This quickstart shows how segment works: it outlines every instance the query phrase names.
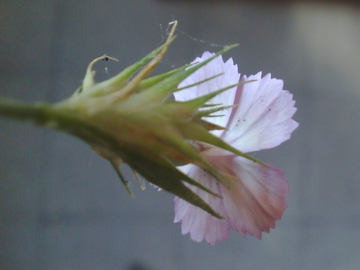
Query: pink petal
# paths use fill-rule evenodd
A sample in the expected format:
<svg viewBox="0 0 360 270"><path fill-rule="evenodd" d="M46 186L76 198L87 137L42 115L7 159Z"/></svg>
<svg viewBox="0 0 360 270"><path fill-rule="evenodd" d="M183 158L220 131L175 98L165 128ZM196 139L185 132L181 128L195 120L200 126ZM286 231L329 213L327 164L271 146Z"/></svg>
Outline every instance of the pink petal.
<svg viewBox="0 0 360 270"><path fill-rule="evenodd" d="M291 119L297 109L294 106L295 102L292 98L292 94L283 89L283 81L271 78L270 73L261 79L261 72L248 78L245 75L241 80L257 80L254 82L248 83L239 86L237 92L234 103L238 105L233 109L227 126L229 130L223 133L222 137L226 142L244 152L248 152L271 148L276 146L289 139L292 132L298 127L298 123Z"/></svg>
<svg viewBox="0 0 360 270"><path fill-rule="evenodd" d="M287 182L283 175L283 171L279 169L266 165L259 164L245 158L227 154L222 150L214 148L207 153L206 159L217 167L222 172L232 176L232 181L228 182L226 187L221 188L224 204L231 228L244 236L248 233L261 239L261 235L262 231L269 232L270 228L274 228L276 220L280 219L287 206L285 199L289 194Z"/></svg>
<svg viewBox="0 0 360 270"><path fill-rule="evenodd" d="M223 220L216 218L199 208L175 196L174 202L175 204L175 217L174 222L182 221L182 235L190 233L191 238L195 241L200 242L205 239L209 244L213 245L217 241L228 240L229 224L228 220ZM213 191L219 194L220 192L220 187L216 180L211 176L195 165L187 165L189 170L187 175L196 180L201 184ZM208 203L212 208L220 214L226 216L223 200L207 193L202 190L192 186L189 186L192 190Z"/></svg>
<svg viewBox="0 0 360 270"><path fill-rule="evenodd" d="M226 187L219 183L204 171L193 165L189 165L188 175L213 191L221 195L223 199L216 198L203 191L193 187L190 188L207 202L216 211L227 218L227 220L220 220L214 217L202 210L178 198L175 198L175 222L182 221L182 233L186 235L189 231L192 239L199 242L204 239L211 244L228 238L228 232L230 228L240 233L244 236L248 233L260 239L263 231L268 232L275 227L275 221L280 219L287 206L285 199L288 195L288 184L281 170L267 165L259 164L247 159L230 154L220 149L214 148L203 154L203 157L212 164L220 171L230 176L230 181L226 183Z"/></svg>
<svg viewBox="0 0 360 270"><path fill-rule="evenodd" d="M175 99L178 101L185 101L199 97L228 86L239 82L240 75L236 64L235 66L231 57L225 64L221 56L219 56L203 67L192 74L179 84L178 89L198 82L216 75L223 74L204 83L174 93ZM235 87L220 94L207 102L211 104L233 105L236 92L236 87ZM225 115L222 117L218 117L204 118L210 122L224 127L228 122L231 113L231 109L216 113L220 115ZM202 57L194 59L194 63L201 62L214 55L214 53L204 52ZM219 135L224 131L215 131Z"/></svg>
<svg viewBox="0 0 360 270"><path fill-rule="evenodd" d="M263 231L268 232L275 227L275 221L280 219L287 206L285 199L289 194L288 184L283 175L283 171L268 165L262 165L241 157L236 157L231 165L235 168L235 174L238 179L237 183L234 183L229 189L223 188L222 193L226 210L231 224L232 229L244 235L248 233L260 239Z"/></svg>

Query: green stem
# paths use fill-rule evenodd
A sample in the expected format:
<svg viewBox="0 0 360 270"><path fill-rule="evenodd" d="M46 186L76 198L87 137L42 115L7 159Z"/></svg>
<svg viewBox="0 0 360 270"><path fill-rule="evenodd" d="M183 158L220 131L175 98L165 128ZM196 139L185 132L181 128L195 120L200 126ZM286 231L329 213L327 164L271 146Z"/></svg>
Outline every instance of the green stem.
<svg viewBox="0 0 360 270"><path fill-rule="evenodd" d="M94 138L98 138L103 142L110 139L108 135L100 131L95 127L83 119L79 118L75 113L64 109L57 109L56 106L46 103L40 102L31 104L0 97L0 117L5 117L15 119L22 121L30 121L37 125L54 129L69 133L90 143L94 141Z"/></svg>
<svg viewBox="0 0 360 270"><path fill-rule="evenodd" d="M14 118L20 120L29 120L41 125L49 120L49 110L51 106L45 103L38 103L30 104L9 99L5 98L0 98L0 116L10 118Z"/></svg>
<svg viewBox="0 0 360 270"><path fill-rule="evenodd" d="M94 125L86 119L84 119L75 111L68 108L62 107L41 102L31 104L0 97L0 117L3 117L15 119L22 121L30 121L39 126L45 127L64 132L72 135L85 141L91 146L95 146L102 147L106 149L116 149L121 151L122 147L118 143L115 138L103 131L98 127Z"/></svg>

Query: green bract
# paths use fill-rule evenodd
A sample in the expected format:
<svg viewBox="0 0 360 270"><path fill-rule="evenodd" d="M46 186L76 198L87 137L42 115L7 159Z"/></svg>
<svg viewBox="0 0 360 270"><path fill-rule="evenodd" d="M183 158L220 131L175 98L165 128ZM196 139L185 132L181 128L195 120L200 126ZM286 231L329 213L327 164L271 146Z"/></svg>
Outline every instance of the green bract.
<svg viewBox="0 0 360 270"><path fill-rule="evenodd" d="M181 91L177 85L188 76L234 46L227 47L209 59L198 64L185 66L161 75L147 78L162 58L173 39L174 27L166 43L136 63L127 68L114 77L99 83L95 83L92 67L95 62L110 57L104 56L96 59L89 65L82 85L70 98L53 105L42 103L31 105L8 100L0 100L0 114L16 118L34 120L36 124L67 132L85 141L100 155L111 162L128 191L131 193L124 178L121 174L119 167L122 163L126 163L135 171L139 173L150 182L159 187L180 197L219 218L223 218L186 186L184 182L197 186L216 196L218 196L178 170L176 166L192 163L202 168L226 185L227 177L219 172L201 157L198 151L191 142L195 140L210 144L250 159L256 162L260 162L233 148L208 131L223 128L205 121L201 118L223 109L224 107L204 105L208 100L235 85L215 91L210 94L185 102L180 102L167 99L176 91Z"/></svg>

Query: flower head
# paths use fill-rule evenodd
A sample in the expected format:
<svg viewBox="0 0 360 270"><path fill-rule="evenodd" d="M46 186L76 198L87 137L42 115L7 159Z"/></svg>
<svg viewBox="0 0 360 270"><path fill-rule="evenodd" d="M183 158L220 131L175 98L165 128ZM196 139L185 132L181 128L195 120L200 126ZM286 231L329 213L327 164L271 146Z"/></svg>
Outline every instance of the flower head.
<svg viewBox="0 0 360 270"><path fill-rule="evenodd" d="M175 222L182 221L182 234L190 233L192 239L199 242L205 239L209 244L213 244L217 241L226 240L230 229L238 232L245 236L246 232L260 239L263 231L269 232L270 228L274 228L276 220L280 219L287 206L285 200L289 193L288 184L282 171L269 165L249 159L249 156L240 156L223 149L201 142L193 142L200 151L203 158L224 175L221 182L194 164L190 164L180 167L181 171L215 193L219 194L223 198L218 198L193 186L189 188L226 219L219 219L190 204L178 197L174 198L175 206ZM242 84L218 95L208 102L212 104L219 104L232 107L222 111L222 116L204 118L208 121L226 129L222 130L211 131L232 146L245 153L274 147L287 140L298 125L295 121L291 119L296 110L292 96L288 91L283 90L283 81L271 78L270 73L264 77L259 73L249 77L244 76L240 80L249 83ZM239 81L240 75L231 58L225 64L220 55L215 60L204 66L185 79L179 86L181 88L217 75L224 74L213 79L174 94L176 100L183 101L203 95ZM201 58L197 58L194 62L202 62L215 55L205 52Z"/></svg>
<svg viewBox="0 0 360 270"><path fill-rule="evenodd" d="M206 53L194 63L156 76L148 77L163 57L173 38L176 22L174 26L164 44L115 76L102 82L95 82L93 66L97 61L115 59L105 55L96 59L89 64L82 84L71 97L55 104L40 103L28 104L0 98L0 115L25 120L31 120L38 124L68 133L85 141L101 156L110 161L128 192L132 195L127 182L121 173L120 164L125 163L153 184L177 196L175 200L176 221L182 221L183 233L190 232L192 238L200 242L204 238L211 244L227 238L229 228L244 234L248 232L260 238L262 231L268 231L281 216L286 206L285 199L288 193L288 187L282 171L265 164L245 153L276 146L288 138L297 125L291 118L295 111L291 95L282 89L282 82L260 74L239 80L240 76L231 59L224 63L220 55L233 47L230 46L215 54ZM168 99L174 93L177 100Z"/></svg>

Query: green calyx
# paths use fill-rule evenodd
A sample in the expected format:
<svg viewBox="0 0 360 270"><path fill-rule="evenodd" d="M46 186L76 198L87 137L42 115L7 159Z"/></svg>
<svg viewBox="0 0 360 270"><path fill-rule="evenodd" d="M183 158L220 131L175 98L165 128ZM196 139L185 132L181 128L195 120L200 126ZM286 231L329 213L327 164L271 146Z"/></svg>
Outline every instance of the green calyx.
<svg viewBox="0 0 360 270"><path fill-rule="evenodd" d="M211 98L234 86L234 85L186 102L181 102L167 99L175 92L183 90L178 88L179 83L194 72L234 46L227 47L205 61L194 65L187 65L163 74L147 78L162 58L174 38L173 34L176 26L174 21L174 26L166 42L161 46L139 61L108 80L99 83L95 83L92 67L95 62L104 59L117 60L107 56L100 57L91 62L88 68L82 85L70 98L53 105L42 103L31 105L8 100L0 100L0 115L26 120L32 120L37 124L66 132L79 138L86 142L100 155L110 161L128 192L132 195L128 185L119 168L120 164L125 163L149 181L160 188L174 194L218 218L224 218L216 212L203 200L186 186L184 182L202 189L214 196L219 196L181 172L176 166L192 163L202 168L222 183L225 176L202 158L198 150L193 145L192 141L198 141L212 145L260 163L260 162L230 146L208 131L215 129L224 129L201 119L226 108L218 104L212 105L204 104Z"/></svg>

